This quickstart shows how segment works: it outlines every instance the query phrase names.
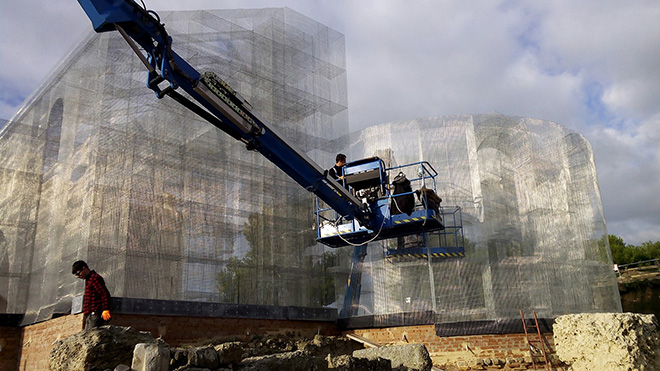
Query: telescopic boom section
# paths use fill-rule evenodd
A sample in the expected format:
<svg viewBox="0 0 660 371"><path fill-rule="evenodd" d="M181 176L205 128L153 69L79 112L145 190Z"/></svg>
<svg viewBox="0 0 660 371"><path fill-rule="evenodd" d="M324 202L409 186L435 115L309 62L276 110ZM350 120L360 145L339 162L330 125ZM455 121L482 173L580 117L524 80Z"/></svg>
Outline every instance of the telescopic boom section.
<svg viewBox="0 0 660 371"><path fill-rule="evenodd" d="M245 143L248 149L258 151L307 190L314 193L336 211L349 219L356 218L363 226L372 224L371 212L361 206L361 202L336 181L328 176L326 172L303 153L293 147L270 126L260 119L251 110L251 105L225 82L212 73L201 74L171 49L171 39L155 13L144 9L132 0L78 0L97 32L119 31L148 70L147 86L155 92L158 99L168 95L232 137ZM193 100L177 92L178 87L183 89Z"/></svg>

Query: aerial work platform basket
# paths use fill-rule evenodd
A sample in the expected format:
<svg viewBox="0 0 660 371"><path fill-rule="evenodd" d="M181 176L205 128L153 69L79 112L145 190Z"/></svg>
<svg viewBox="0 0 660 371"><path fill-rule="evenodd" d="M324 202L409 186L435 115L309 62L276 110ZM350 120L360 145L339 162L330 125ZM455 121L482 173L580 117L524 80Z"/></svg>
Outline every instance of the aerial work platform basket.
<svg viewBox="0 0 660 371"><path fill-rule="evenodd" d="M385 251L385 258L392 262L397 262L424 259L436 260L452 258L459 258L465 256L462 222L462 213L460 207L454 206L440 207L440 216L442 217L444 228L436 231L410 236L413 238L399 237L396 241L396 246L390 246Z"/></svg>
<svg viewBox="0 0 660 371"><path fill-rule="evenodd" d="M316 209L317 241L332 247L337 247L362 245L369 242L393 238L402 238L407 236L432 233L438 236L435 241L444 241L443 250L434 251L436 255L460 253L456 248L462 247L462 220L460 208L456 206L444 207L440 205L441 199L437 196L436 183L437 172L428 162L422 161L395 167L386 168L383 161L377 157L371 157L346 164L343 169L342 176L338 181L362 202L363 208L369 209L373 219L368 227L355 220L347 220L316 198ZM394 256L399 254L393 250L389 255Z"/></svg>

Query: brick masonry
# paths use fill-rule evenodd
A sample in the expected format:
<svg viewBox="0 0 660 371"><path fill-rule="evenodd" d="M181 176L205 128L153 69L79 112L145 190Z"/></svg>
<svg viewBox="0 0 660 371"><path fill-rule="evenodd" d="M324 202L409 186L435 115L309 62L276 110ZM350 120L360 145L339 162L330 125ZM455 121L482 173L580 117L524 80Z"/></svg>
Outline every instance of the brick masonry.
<svg viewBox="0 0 660 371"><path fill-rule="evenodd" d="M128 315L119 314L113 315L112 324L120 326L129 326L141 331L149 331L155 338L161 337L171 346L178 346L196 343L200 341L226 336L248 336L258 334L268 334L292 332L304 336L312 336L319 334L331 336L340 334L336 327L334 322L302 321L259 319L191 317L171 316Z"/></svg>
<svg viewBox="0 0 660 371"><path fill-rule="evenodd" d="M18 357L18 363L16 368L8 368L7 371L16 370L48 370L48 357L53 343L58 340L72 335L82 330L83 326L83 317L80 313L79 315L69 315L53 319L28 326L18 329L21 334L19 342L20 353ZM5 369L0 370L5 371Z"/></svg>
<svg viewBox="0 0 660 371"><path fill-rule="evenodd" d="M140 331L148 331L155 337L161 337L172 346L193 344L202 340L231 335L235 336L292 332L305 336L313 336L317 334L340 335L334 322L301 321L257 319L215 318L169 316L113 314L112 325L132 327ZM65 316L21 328L11 327L0 327L0 344L4 341L3 349L0 353L0 371L25 371L48 370L48 356L55 341L73 335L83 329L83 314Z"/></svg>
<svg viewBox="0 0 660 371"><path fill-rule="evenodd" d="M8 371L15 370L17 366L20 353L20 345L21 329L16 327L8 327L0 326L0 371Z"/></svg>
<svg viewBox="0 0 660 371"><path fill-rule="evenodd" d="M291 332L310 337L316 334L329 335L341 335L334 322L255 319L218 318L167 316L114 314L112 325L129 326L141 331L149 331L155 337L161 337L172 346L178 346L195 343L201 340L225 336L242 336ZM381 344L424 343L433 358L440 357L451 359L452 363L472 360L476 358L491 358L530 357L524 334L482 335L443 337L436 335L434 325L421 325L398 327L359 329L342 332L356 334ZM0 354L0 371L48 370L48 356L53 343L62 338L75 334L83 328L83 316L79 314L65 316L21 328L9 327L0 327L0 343L2 347ZM543 340L554 349L552 334L546 333Z"/></svg>
<svg viewBox="0 0 660 371"><path fill-rule="evenodd" d="M509 358L531 358L525 335L516 333L510 334L477 335L465 336L441 337L435 334L435 325L420 325L399 327L359 329L344 332L344 334L352 333L363 337L382 345L407 343L421 343L425 344L432 358L442 358L450 360L454 363L461 361L470 361L475 359L494 358L505 360ZM552 333L543 333L544 343L550 353L554 352L554 343ZM538 334L530 334L530 339L534 345L538 345Z"/></svg>

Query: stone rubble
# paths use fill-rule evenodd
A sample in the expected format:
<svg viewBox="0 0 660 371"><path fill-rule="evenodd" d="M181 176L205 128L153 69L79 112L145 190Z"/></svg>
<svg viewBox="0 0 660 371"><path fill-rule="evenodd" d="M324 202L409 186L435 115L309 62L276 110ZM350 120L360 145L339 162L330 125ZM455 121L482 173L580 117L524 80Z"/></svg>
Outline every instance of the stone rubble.
<svg viewBox="0 0 660 371"><path fill-rule="evenodd" d="M352 353L354 358L365 358L371 360L380 358L389 359L394 368L404 366L407 370L414 371L427 371L431 370L432 362L426 347L422 344L409 344L405 345L398 345L392 346L371 348L356 350Z"/></svg>
<svg viewBox="0 0 660 371"><path fill-rule="evenodd" d="M141 343L136 345L134 349L131 370L136 371L156 371L160 370L167 371L170 365L171 353L169 348L163 344L145 343ZM119 371L116 368L115 371Z"/></svg>
<svg viewBox="0 0 660 371"><path fill-rule="evenodd" d="M152 337L150 333L117 326L105 326L98 329L84 331L55 343L49 358L50 370L162 371L259 371L263 370L340 371L366 370L373 371L418 371L441 370L433 367L426 346L420 344L394 345L364 349L363 345L346 337L318 336L308 340L292 333L257 336L247 339L214 339L203 343L181 347L172 347ZM660 371L660 333L656 316L630 313L610 313L606 314L582 314L566 315L556 318L553 329L556 354L549 354L554 370L577 371L616 371L621 370ZM468 360L455 360L442 366L444 371L467 370L526 370L532 368L529 357L509 357L505 359L491 358L476 358Z"/></svg>
<svg viewBox="0 0 660 371"><path fill-rule="evenodd" d="M49 370L54 371L80 371L114 369L118 364L131 365L135 346L141 343L157 343L149 332L140 332L131 328L115 326L103 326L103 327L82 331L67 338L57 341L53 346L49 355Z"/></svg>
<svg viewBox="0 0 660 371"><path fill-rule="evenodd" d="M63 370L150 371L265 371L273 370L304 371L352 371L356 370L387 371L430 370L430 366L424 369L418 367L408 368L401 350L396 347L381 347L381 356L371 356L364 358L353 356L353 352L363 347L361 344L344 337L316 336L312 339L305 339L290 333L267 336L255 336L248 341L211 342L183 347L170 347L162 341L157 341L147 332L139 332L131 328L115 326L104 326L100 328L81 332L58 342L50 352L50 369L54 371ZM412 359L419 363L419 354L428 354L424 345L417 345ZM388 358L395 359L404 366L392 367L392 363ZM388 354L387 348L391 348L392 355Z"/></svg>
<svg viewBox="0 0 660 371"><path fill-rule="evenodd" d="M553 327L554 338L557 355L561 361L572 366L569 370L582 371L599 371L603 370L614 371L623 370L654 371L660 370L660 333L658 329L658 322L654 315L650 314L622 313L600 313L598 314L580 314L564 315L557 318Z"/></svg>

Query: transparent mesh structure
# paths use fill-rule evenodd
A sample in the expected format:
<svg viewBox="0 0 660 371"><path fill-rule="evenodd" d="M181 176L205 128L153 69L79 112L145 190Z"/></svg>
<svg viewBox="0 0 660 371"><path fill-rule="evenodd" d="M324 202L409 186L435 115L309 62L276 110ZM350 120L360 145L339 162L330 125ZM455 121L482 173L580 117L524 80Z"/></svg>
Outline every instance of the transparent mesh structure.
<svg viewBox="0 0 660 371"><path fill-rule="evenodd" d="M71 263L81 258L104 277L114 297L263 305L341 308L351 266L352 248L330 249L314 242L314 198L274 165L168 98L159 100L145 85L145 69L118 33L89 34L0 132L0 313L25 313L24 325L69 312L73 298L82 294L83 283L71 275ZM159 14L173 38L173 49L201 72L215 71L253 105L255 113L277 128L297 148L324 167L332 167L336 152L348 153L350 160L376 155L392 166L426 160L438 171L438 190L444 204L462 207L465 257L452 259L424 259L393 263L383 253L394 241L371 243L363 265L359 316L374 316L376 326L396 324L396 317L433 311L437 323L518 317L518 309L534 308L540 316L552 317L563 313L621 311L609 250L591 146L583 137L551 122L497 115L449 116L385 124L348 134L345 36L285 7L279 9L191 11Z"/></svg>
<svg viewBox="0 0 660 371"><path fill-rule="evenodd" d="M72 298L83 293L83 283L71 275L71 264L81 258L104 277L114 297L320 307L336 300L327 268L333 257L313 240L313 196L261 156L199 118L169 98L159 99L145 86L146 70L118 33L90 34L28 101L0 134L0 267L0 313L26 313L24 323L33 323L70 310ZM331 166L342 136L348 131L344 35L287 8L279 9L195 11L159 14L173 39L173 49L200 71L216 72L251 103L257 113L315 161Z"/></svg>
<svg viewBox="0 0 660 371"><path fill-rule="evenodd" d="M509 117L500 115L465 115L437 117L385 124L365 129L351 138L350 154L355 158L378 155L392 167L424 160L430 162L438 172L438 192L445 206L456 205L462 208L465 257L446 259L419 259L415 261L391 262L384 257L385 250L391 247L391 241L370 244L362 269L362 284L358 316L375 315L375 325L387 325L397 321L396 316L432 310L438 323L519 318L519 310L535 309L540 316L550 318L566 313L622 311L611 258L591 146L582 136L554 123L535 119Z"/></svg>

